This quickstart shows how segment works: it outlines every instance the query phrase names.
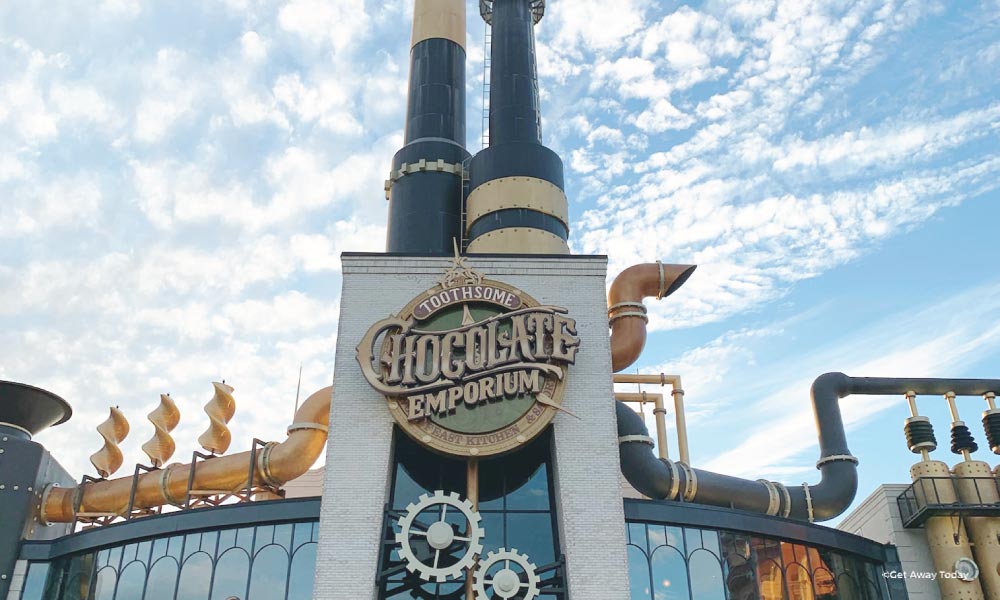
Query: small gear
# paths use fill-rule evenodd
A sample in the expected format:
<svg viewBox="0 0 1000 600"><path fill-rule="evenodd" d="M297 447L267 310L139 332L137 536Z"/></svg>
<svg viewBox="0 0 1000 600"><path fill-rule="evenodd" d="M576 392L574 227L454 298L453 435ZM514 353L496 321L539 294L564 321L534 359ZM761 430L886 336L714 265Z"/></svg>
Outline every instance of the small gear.
<svg viewBox="0 0 1000 600"><path fill-rule="evenodd" d="M446 494L442 491L437 491L432 495L422 494L418 501L407 506L406 513L399 521L400 530L395 536L395 540L399 545L399 553L403 560L408 571L415 572L425 581L429 581L432 577L439 583L445 583L449 578L456 579L464 575L465 570L473 567L476 558L482 551L482 539L485 533L479 525L481 516L467 500L462 500L457 493ZM468 529L464 536L457 534L454 527L446 519L448 507L456 509L466 518ZM440 566L442 552L451 548L461 542L464 546L464 551L455 563L446 566ZM411 542L414 537L423 537L429 550L434 553L428 557L429 562L425 562L417 557ZM417 521L417 517L429 509L440 506L440 512L437 516L437 520L428 527ZM417 527L427 527L423 531Z"/></svg>
<svg viewBox="0 0 1000 600"><path fill-rule="evenodd" d="M496 552L490 552L485 559L481 560L475 576L475 584L476 600L493 600L497 599L508 600L515 598L522 600L533 600L539 593L538 586L540 579L536 572L536 565L530 562L529 556L519 554L517 549L507 550L503 549ZM503 568L490 574L491 569L503 561ZM493 596L487 595L487 587L491 588Z"/></svg>

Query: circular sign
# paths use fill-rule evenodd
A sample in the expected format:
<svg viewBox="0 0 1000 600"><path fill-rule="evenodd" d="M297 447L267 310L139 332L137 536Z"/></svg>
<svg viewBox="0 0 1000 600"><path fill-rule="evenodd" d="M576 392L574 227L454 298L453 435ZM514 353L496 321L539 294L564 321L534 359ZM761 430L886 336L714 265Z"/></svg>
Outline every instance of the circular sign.
<svg viewBox="0 0 1000 600"><path fill-rule="evenodd" d="M515 449L541 433L560 408L568 365L573 363L579 346L575 322L562 307L543 305L516 288L500 282L478 279L434 287L411 301L399 313L372 326L358 347L358 361L368 382L385 396L391 413L401 429L421 444L448 454L467 456L492 456Z"/></svg>

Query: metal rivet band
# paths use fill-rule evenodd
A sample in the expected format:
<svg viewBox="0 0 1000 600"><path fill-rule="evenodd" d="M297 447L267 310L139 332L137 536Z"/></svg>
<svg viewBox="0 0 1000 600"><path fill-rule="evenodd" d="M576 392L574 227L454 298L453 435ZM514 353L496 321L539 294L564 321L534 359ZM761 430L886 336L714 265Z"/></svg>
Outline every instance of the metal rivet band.
<svg viewBox="0 0 1000 600"><path fill-rule="evenodd" d="M778 512L780 503L778 492L773 483L767 480L760 479L756 482L763 484L768 493L769 497L769 503L766 514L770 516L776 516Z"/></svg>
<svg viewBox="0 0 1000 600"><path fill-rule="evenodd" d="M638 308L641 312L646 312L647 310L645 306L642 302L628 301L624 301L615 304L609 307L608 311L609 315L614 311L620 308L628 307L633 308Z"/></svg>
<svg viewBox="0 0 1000 600"><path fill-rule="evenodd" d="M258 460L258 471L264 483L275 488L280 487L283 483L274 477L270 470L270 456L273 449L279 445L275 442L268 442L260 452ZM251 480L248 485L254 485Z"/></svg>
<svg viewBox="0 0 1000 600"><path fill-rule="evenodd" d="M808 520L810 523L814 523L815 521L814 509L811 496L810 487L807 483L803 483L802 486L803 488L807 506Z"/></svg>
<svg viewBox="0 0 1000 600"><path fill-rule="evenodd" d="M817 469L828 463L842 461L852 462L853 464L858 465L859 463L859 459L852 455L831 455L820 459L816 464Z"/></svg>
<svg viewBox="0 0 1000 600"><path fill-rule="evenodd" d="M304 422L300 423L294 423L288 426L287 430L287 434L290 434L295 431L302 430L316 430L328 433L329 429L328 426L317 423L309 422Z"/></svg>
<svg viewBox="0 0 1000 600"><path fill-rule="evenodd" d="M640 443L647 444L654 447L655 443L652 437L645 435L628 435L626 436L621 436L618 438L619 444L628 443Z"/></svg>
<svg viewBox="0 0 1000 600"><path fill-rule="evenodd" d="M697 493L698 486L697 475L691 467L679 461L677 464L685 473L685 489L683 497L683 501L690 502L694 499Z"/></svg>
<svg viewBox="0 0 1000 600"><path fill-rule="evenodd" d="M46 512L48 499L52 490L61 486L57 483L50 483L45 486L40 500L39 521L42 525L48 527L54 524L48 520Z"/></svg>
<svg viewBox="0 0 1000 600"><path fill-rule="evenodd" d="M463 163L448 163L441 159L421 159L414 163L403 163L398 170L392 171L384 186L386 197L389 201L391 188L395 182L407 175L424 171L441 172L454 174L460 176L464 176L464 167Z"/></svg>
<svg viewBox="0 0 1000 600"><path fill-rule="evenodd" d="M791 497L787 487L779 482L772 482L784 498L784 509L782 512L782 518L788 518L790 514L791 510Z"/></svg>
<svg viewBox="0 0 1000 600"><path fill-rule="evenodd" d="M169 503L179 507L184 505L185 501L172 496L169 489L169 481L173 470L169 468L166 468L161 471L160 480L160 487L163 498Z"/></svg>
<svg viewBox="0 0 1000 600"><path fill-rule="evenodd" d="M648 317L645 312L626 311L626 312L619 313L609 318L609 326L615 322L620 319L630 317L636 317L641 318L644 322L648 323Z"/></svg>
<svg viewBox="0 0 1000 600"><path fill-rule="evenodd" d="M662 261L657 261L659 276L659 290L657 296L657 300L661 300L666 290L665 291L666 284L664 267Z"/></svg>
<svg viewBox="0 0 1000 600"><path fill-rule="evenodd" d="M680 480L680 475L676 464L670 460L660 458L661 461L670 468L672 477L671 489L667 498L669 500L674 500L678 499Z"/></svg>

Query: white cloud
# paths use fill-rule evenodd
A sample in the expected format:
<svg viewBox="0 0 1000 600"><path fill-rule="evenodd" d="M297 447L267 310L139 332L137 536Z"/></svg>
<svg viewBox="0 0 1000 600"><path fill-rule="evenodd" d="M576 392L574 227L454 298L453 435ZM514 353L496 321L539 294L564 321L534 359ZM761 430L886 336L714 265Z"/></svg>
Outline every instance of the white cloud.
<svg viewBox="0 0 1000 600"><path fill-rule="evenodd" d="M264 60L267 56L267 44L261 36L256 31L249 31L244 33L240 40L241 48L244 56L249 60L253 62L258 62Z"/></svg>
<svg viewBox="0 0 1000 600"><path fill-rule="evenodd" d="M330 2L323 0L291 0L281 8L278 14L278 22L283 29L299 35L314 45L329 44L335 52L354 47L367 32L370 25L370 19L363 0L343 0L336 2Z"/></svg>
<svg viewBox="0 0 1000 600"><path fill-rule="evenodd" d="M780 373L820 373L831 364L841 365L844 372L854 376L921 377L955 377L968 376L962 369L971 359L1000 348L1000 285L992 283L981 287L965 290L943 301L916 309L907 314L885 319L859 336L816 349L808 358L793 359L790 364L777 366ZM788 381L773 380L770 388L761 391L756 402L741 401L742 407L765 421L761 426L752 426L746 440L704 462L704 468L739 476L767 477L777 474L775 467L787 468L791 461L802 469L811 468L814 457L800 455L817 445L813 413L807 399L813 375ZM879 413L905 402L902 397L876 397L855 395L841 400L840 407L848 430L872 419Z"/></svg>

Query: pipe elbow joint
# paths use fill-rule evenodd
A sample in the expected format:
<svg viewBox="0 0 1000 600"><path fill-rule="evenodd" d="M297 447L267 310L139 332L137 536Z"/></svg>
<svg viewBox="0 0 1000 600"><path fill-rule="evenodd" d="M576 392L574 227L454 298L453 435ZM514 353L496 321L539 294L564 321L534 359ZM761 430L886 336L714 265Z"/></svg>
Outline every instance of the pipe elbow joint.
<svg viewBox="0 0 1000 600"><path fill-rule="evenodd" d="M841 372L828 372L816 378L812 384L811 391L813 398L819 397L832 394L836 398L844 397L850 393L850 377Z"/></svg>
<svg viewBox="0 0 1000 600"><path fill-rule="evenodd" d="M692 265L666 265L661 262L634 265L626 269L616 277L609 290L608 299L608 311L611 336L612 370L616 372L622 371L637 360L645 345L648 319L643 301L647 297L665 298L681 287L690 277L697 267Z"/></svg>
<svg viewBox="0 0 1000 600"><path fill-rule="evenodd" d="M676 486L675 481L676 475L672 464L655 456L652 451L652 440L648 434L648 430L640 417L623 403L615 401L619 440L620 468L625 479L640 493L648 497L658 499L670 499L675 492Z"/></svg>
<svg viewBox="0 0 1000 600"><path fill-rule="evenodd" d="M823 477L820 483L810 488L813 512L812 517L814 521L824 521L832 519L842 514L851 504L854 500L858 489L858 475L856 465L848 461L843 461L823 466Z"/></svg>

